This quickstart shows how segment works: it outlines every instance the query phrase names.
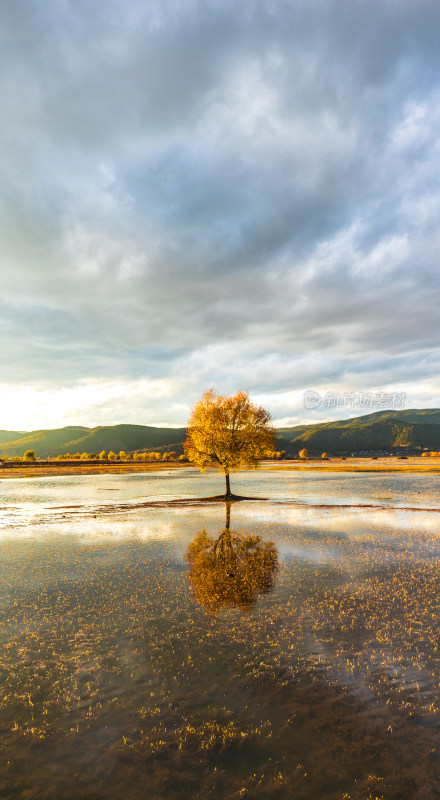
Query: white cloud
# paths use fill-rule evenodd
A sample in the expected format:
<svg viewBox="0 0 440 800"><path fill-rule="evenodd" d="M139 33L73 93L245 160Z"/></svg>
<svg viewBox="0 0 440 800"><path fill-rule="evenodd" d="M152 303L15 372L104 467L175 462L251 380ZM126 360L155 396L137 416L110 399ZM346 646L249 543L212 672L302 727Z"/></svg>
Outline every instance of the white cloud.
<svg viewBox="0 0 440 800"><path fill-rule="evenodd" d="M4 124L0 133L0 171L3 187L0 209L2 379L5 400L2 427L33 427L68 422L139 421L184 423L187 408L208 384L226 392L244 386L285 420L302 418L301 391L311 386L370 390L416 384L410 400L424 406L438 403L439 214L438 163L439 56L437 38L440 8L429 0L364 2L254 4L195 0L129 6L114 0L104 6L82 2L54 5L20 0L6 8L0 42L7 69L0 80ZM112 393L108 386L126 387L125 396L144 378L151 385L164 380L169 388L158 409L148 393L135 405L123 401L124 391Z"/></svg>

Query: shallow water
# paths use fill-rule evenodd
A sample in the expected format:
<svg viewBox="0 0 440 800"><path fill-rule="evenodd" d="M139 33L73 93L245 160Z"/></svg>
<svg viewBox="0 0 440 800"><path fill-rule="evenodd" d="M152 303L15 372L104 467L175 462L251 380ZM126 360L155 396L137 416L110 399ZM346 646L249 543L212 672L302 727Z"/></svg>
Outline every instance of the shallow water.
<svg viewBox="0 0 440 800"><path fill-rule="evenodd" d="M203 476L190 468L154 473L4 480L0 485L0 681L0 796L7 798L280 798L352 799L383 798L432 798L440 796L440 508L437 475L338 474L256 471L232 476L233 491L261 499L232 504L230 525L247 547L252 538L255 556L272 542L277 556L269 579L242 548L239 562L187 561L197 542L214 544L225 526L225 503L194 500L222 492L222 478L212 470Z"/></svg>

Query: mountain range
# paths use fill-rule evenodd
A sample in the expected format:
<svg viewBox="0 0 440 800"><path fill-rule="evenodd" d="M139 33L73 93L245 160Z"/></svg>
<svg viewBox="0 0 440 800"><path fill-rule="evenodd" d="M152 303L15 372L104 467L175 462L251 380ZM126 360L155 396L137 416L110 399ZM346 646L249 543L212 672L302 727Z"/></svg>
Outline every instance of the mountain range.
<svg viewBox="0 0 440 800"><path fill-rule="evenodd" d="M9 457L20 456L28 449L33 449L38 457L52 457L69 452L72 454L85 452L98 453L104 450L118 452L122 450L129 452L136 450L161 449L174 449L171 445L178 445L183 442L186 433L185 428L164 428L126 424L110 426L100 426L93 428L74 426L25 432L0 431L0 453Z"/></svg>
<svg viewBox="0 0 440 800"><path fill-rule="evenodd" d="M367 451L390 450L404 446L414 449L418 448L436 450L440 449L440 409L406 409L401 411L391 410L380 411L354 418L322 423L278 429L279 447L282 442L285 450L296 453L304 447L312 453L328 452L329 454L353 451Z"/></svg>
<svg viewBox="0 0 440 800"><path fill-rule="evenodd" d="M440 450L440 409L406 409L398 411L380 411L350 419L276 429L277 449L285 449L289 455L296 455L300 449L307 448L311 454L319 454L323 451L333 454L352 451L366 451L389 450L403 446L434 450ZM33 449L38 457L53 457L60 454L89 452L98 453L103 450L118 452L122 450L129 452L136 450L174 450L181 452L186 432L185 428L172 428L125 424L110 426L100 426L92 428L80 426L69 426L61 428L38 430L30 432L0 430L0 453L9 457L20 456L28 449Z"/></svg>

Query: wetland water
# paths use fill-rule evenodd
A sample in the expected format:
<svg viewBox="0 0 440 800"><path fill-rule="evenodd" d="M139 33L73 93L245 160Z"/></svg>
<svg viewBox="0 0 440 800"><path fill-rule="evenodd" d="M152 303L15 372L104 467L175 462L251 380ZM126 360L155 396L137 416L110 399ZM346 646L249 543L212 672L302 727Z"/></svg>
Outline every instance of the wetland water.
<svg viewBox="0 0 440 800"><path fill-rule="evenodd" d="M426 800L440 797L440 524L439 479L436 475L320 473L260 470L231 476L233 492L264 498L232 504L229 531L225 532L225 503L190 501L222 492L222 476L189 469L152 473L3 480L0 484L0 797L32 800L113 798L165 800L264 798L334 800Z"/></svg>

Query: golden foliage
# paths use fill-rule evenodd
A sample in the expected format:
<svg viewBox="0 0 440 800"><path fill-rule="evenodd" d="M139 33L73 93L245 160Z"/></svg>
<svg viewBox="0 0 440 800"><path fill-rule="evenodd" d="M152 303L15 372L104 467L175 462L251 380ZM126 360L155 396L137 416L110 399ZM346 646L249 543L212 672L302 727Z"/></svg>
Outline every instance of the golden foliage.
<svg viewBox="0 0 440 800"><path fill-rule="evenodd" d="M308 457L308 450L305 448L303 448L303 449L299 451L299 457L305 459L309 458Z"/></svg>
<svg viewBox="0 0 440 800"><path fill-rule="evenodd" d="M249 610L255 603L259 594L265 594L271 590L279 567L277 550L273 542L264 542L260 536L242 534L225 528L216 539L209 537L204 530L196 536L189 546L187 553L187 561L190 567L189 577L196 599L205 610L212 614L225 607L238 606L243 612Z"/></svg>
<svg viewBox="0 0 440 800"><path fill-rule="evenodd" d="M177 460L177 454L174 450L170 452L164 452L162 456L162 461L172 461Z"/></svg>
<svg viewBox="0 0 440 800"><path fill-rule="evenodd" d="M270 414L263 408L251 403L247 392L241 391L231 396L222 396L209 389L202 396L193 409L188 424L187 438L184 444L184 450L188 460L194 463L203 471L207 465L214 461L220 470L226 475L235 470L257 467L260 459L266 457L274 448L274 433L270 420Z"/></svg>

